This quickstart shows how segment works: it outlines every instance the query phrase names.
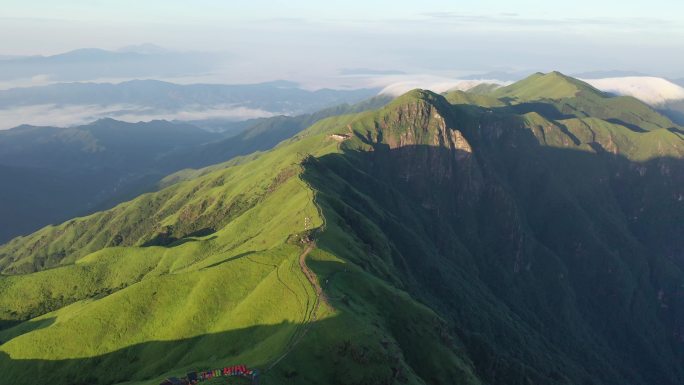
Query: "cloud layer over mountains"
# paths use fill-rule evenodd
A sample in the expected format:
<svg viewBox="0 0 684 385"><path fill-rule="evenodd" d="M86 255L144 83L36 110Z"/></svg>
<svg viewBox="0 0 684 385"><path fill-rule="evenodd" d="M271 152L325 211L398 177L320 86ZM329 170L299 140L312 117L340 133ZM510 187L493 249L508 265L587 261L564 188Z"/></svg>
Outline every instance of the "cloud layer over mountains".
<svg viewBox="0 0 684 385"><path fill-rule="evenodd" d="M684 99L684 88L665 79L656 77L645 77L626 77L595 79L587 79L586 82L603 91L621 95L627 95L635 97L651 105L659 105L671 101Z"/></svg>
<svg viewBox="0 0 684 385"><path fill-rule="evenodd" d="M375 95L380 89L334 90L330 89L304 90L294 83L281 81L257 84L232 85L202 84L183 85L151 80L137 80L117 84L103 83L63 83L44 86L0 90L0 129L6 129L23 124L61 126L77 125L107 117L130 122L147 121L159 119L192 121L209 119L242 120L283 114L292 115L315 112L325 108L347 103L352 104Z"/></svg>
<svg viewBox="0 0 684 385"><path fill-rule="evenodd" d="M161 120L197 121L210 119L229 120L242 120L279 115L294 115L312 112L344 103L355 103L378 94L397 96L416 88L428 89L440 93L452 90L466 90L483 83L507 85L512 77L523 78L525 74L488 73L481 75L454 77L426 74L377 73L367 70L372 73L347 75L356 83L357 89L338 90L330 89L307 90L300 88L298 84L284 81L241 85L197 84L182 85L154 80L135 80L115 84L105 83L61 83L41 86L0 90L0 129L6 129L25 124L34 125L67 126L83 124L102 118L110 118L130 122ZM684 100L684 88L663 78L644 76L623 76L584 80L600 90L619 95L630 95L656 107L661 107L674 101Z"/></svg>
<svg viewBox="0 0 684 385"><path fill-rule="evenodd" d="M648 76L626 76L595 79L580 79L602 91L618 95L632 96L654 106L658 106L675 100L684 100L684 87L663 78ZM503 86L512 83L508 80L502 80L495 78L487 78L479 79L475 76L470 76L468 80L426 75L402 75L400 76L388 76L375 79L370 84L383 87L381 94L397 96L416 88L428 89L434 92L442 93L451 90L467 90L479 84L486 83L498 84Z"/></svg>
<svg viewBox="0 0 684 385"><path fill-rule="evenodd" d="M155 120L172 120L191 121L212 119L229 120L243 120L274 116L272 112L240 106L213 106L206 108L199 106L188 106L182 109L173 111L158 110L143 106L129 105L67 105L44 104L38 105L23 106L0 109L0 130L13 128L22 125L45 126L56 126L63 127L86 124L102 118L109 118L132 123L141 122L147 122Z"/></svg>
<svg viewBox="0 0 684 385"><path fill-rule="evenodd" d="M437 93L441 93L452 90L467 90L483 83L492 83L504 85L511 82L494 79L455 79L441 76L423 75L401 75L399 76L387 76L378 78L370 82L371 85L383 87L380 93L384 95L399 96L415 88L427 89Z"/></svg>

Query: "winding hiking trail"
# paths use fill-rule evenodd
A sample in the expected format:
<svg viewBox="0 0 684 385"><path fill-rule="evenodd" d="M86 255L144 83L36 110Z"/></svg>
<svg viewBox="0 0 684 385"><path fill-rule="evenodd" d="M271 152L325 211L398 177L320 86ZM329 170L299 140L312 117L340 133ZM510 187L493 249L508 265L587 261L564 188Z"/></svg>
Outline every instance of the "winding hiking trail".
<svg viewBox="0 0 684 385"><path fill-rule="evenodd" d="M322 300L327 304L328 302L318 281L317 275L310 269L306 263L306 259L309 254L316 246L315 241L310 241L298 258L300 269L314 289L316 294L316 298L311 312L305 317L304 321L295 331L283 354L273 361L263 372L268 372L287 356L305 336L315 321L317 320L318 312Z"/></svg>
<svg viewBox="0 0 684 385"><path fill-rule="evenodd" d="M306 258L310 252L314 249L316 245L315 241L311 241L299 258L299 264L302 271L305 275L307 279L313 287L316 293L317 301L314 306L313 317L316 318L318 308L320 307L320 300L328 304L327 298L324 293L322 288L319 283L317 275L310 269L306 263Z"/></svg>
<svg viewBox="0 0 684 385"><path fill-rule="evenodd" d="M299 256L298 261L300 269L313 288L316 295L311 311L307 311L304 316L302 324L297 327L289 340L283 353L264 369L264 373L269 371L290 354L306 335L317 319L322 300L326 305L330 306L328 299L319 283L318 277L308 266L306 262L307 256L316 248L316 235L324 230L327 224L322 209L317 202L315 192L312 196L312 200L319 216L323 222L319 228L313 230L311 234L311 238L302 238L302 241L306 246ZM308 183L301 181L308 186ZM307 220L305 218L305 228Z"/></svg>

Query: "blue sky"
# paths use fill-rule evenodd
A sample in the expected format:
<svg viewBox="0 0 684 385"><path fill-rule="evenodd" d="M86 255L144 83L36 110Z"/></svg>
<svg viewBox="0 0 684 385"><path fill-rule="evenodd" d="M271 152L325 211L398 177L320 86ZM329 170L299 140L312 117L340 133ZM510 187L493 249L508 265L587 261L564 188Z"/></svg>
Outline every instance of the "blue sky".
<svg viewBox="0 0 684 385"><path fill-rule="evenodd" d="M98 47L108 49L148 42L176 50L217 51L229 53L234 59L225 65L235 76L260 80L272 78L301 78L310 74L324 76L342 68L365 67L425 73L448 74L496 70L514 71L559 69L568 72L617 69L637 71L672 77L684 77L684 2L671 0L631 1L596 0L558 1L496 1L396 0L364 1L350 0L340 4L307 0L270 1L168 0L22 0L3 0L0 15L1 55L52 54L82 47Z"/></svg>

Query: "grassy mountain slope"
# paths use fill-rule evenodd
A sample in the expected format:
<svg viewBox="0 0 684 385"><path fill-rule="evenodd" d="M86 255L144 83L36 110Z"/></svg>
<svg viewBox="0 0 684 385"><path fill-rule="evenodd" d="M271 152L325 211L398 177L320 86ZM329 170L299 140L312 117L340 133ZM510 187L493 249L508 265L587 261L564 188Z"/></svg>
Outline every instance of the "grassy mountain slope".
<svg viewBox="0 0 684 385"><path fill-rule="evenodd" d="M495 107L501 107L507 105L502 101L493 97L469 91L465 92L456 90L458 91L450 91L444 95L447 100L452 104L472 105L476 106Z"/></svg>
<svg viewBox="0 0 684 385"><path fill-rule="evenodd" d="M635 130L599 117L573 116L553 119L541 109L518 114L513 106L463 105L427 91L412 91L378 110L324 119L272 150L174 177L165 189L139 197L107 211L46 228L0 247L0 321L0 369L10 383L116 383L153 384L160 378L192 369L240 363L264 369L263 383L292 384L478 384L491 383L522 384L679 384L684 378L683 305L681 298L684 209L682 202L684 139L669 129ZM319 297L300 267L301 260L307 261L324 293Z"/></svg>
<svg viewBox="0 0 684 385"><path fill-rule="evenodd" d="M499 98L509 98L513 100L522 100L526 101L544 99L559 99L577 96L581 92L593 93L601 96L603 93L585 83L557 72L546 73L536 73L520 81L505 87L494 89L492 93Z"/></svg>
<svg viewBox="0 0 684 385"><path fill-rule="evenodd" d="M173 154L165 159L168 163L177 164L179 168L199 168L224 162L235 157L250 154L257 151L264 151L272 148L282 141L291 137L315 123L323 119L333 116L356 113L379 108L388 103L391 99L386 96L377 96L353 105L346 104L324 109L315 113L296 116L279 116L271 118L258 120L238 135L206 144L198 148L194 148L188 151Z"/></svg>
<svg viewBox="0 0 684 385"><path fill-rule="evenodd" d="M329 138L324 126L315 126L306 134L294 139L244 165L220 169L191 181L178 183L158 193L148 194L105 212L71 221L10 242L2 251L5 272L44 270L30 274L14 275L2 278L2 318L7 321L29 319L0 332L4 357L0 361L1 370L16 383L31 383L37 377L59 383L112 383L131 380L154 383L156 376L193 367L207 367L238 362L265 368L291 347L308 322L315 322L300 347L268 374L281 383L289 378L298 383L318 383L330 381L385 381L399 377L410 383L424 383L412 367L422 372L428 370L444 382L453 377L473 378L470 370L451 346L440 341L445 337L441 318L394 287L351 265L343 272L359 280L346 294L354 299L334 308L323 306L312 320L315 296L296 263L302 248L297 240L300 233L305 233L305 217L309 227L319 227L322 221L313 200L313 191L298 177L302 156L336 151L337 142ZM317 249L310 257L322 263L345 264L338 257ZM47 242L56 254L33 253ZM352 117L329 119L326 124L341 126ZM412 354L426 349L424 357L403 357L402 348ZM332 352L342 363L319 358ZM404 331L410 319L422 326ZM395 324L383 325L388 313ZM364 311L343 311L346 305ZM41 361L39 372L31 371Z"/></svg>
<svg viewBox="0 0 684 385"><path fill-rule="evenodd" d="M474 94L488 94L501 87L501 85L500 84L490 83L481 83L467 90L467 93Z"/></svg>
<svg viewBox="0 0 684 385"><path fill-rule="evenodd" d="M636 98L625 96L609 96L586 83L557 72L552 72L547 74L538 73L516 83L496 89L486 95L499 99L514 106L516 112L521 113L536 111L548 117L555 119L566 117L593 117L612 121L634 130L653 130L676 126L673 122Z"/></svg>

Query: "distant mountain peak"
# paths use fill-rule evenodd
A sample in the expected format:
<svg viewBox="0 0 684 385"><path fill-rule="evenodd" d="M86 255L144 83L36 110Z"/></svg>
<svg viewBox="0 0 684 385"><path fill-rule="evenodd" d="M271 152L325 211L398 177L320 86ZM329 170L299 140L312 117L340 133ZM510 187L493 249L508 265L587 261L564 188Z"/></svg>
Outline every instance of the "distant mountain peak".
<svg viewBox="0 0 684 385"><path fill-rule="evenodd" d="M463 76L459 77L464 80L496 80L502 82L511 82L518 81L528 76L529 76L529 72L523 71L510 72L500 71L489 71L491 72L480 73Z"/></svg>
<svg viewBox="0 0 684 385"><path fill-rule="evenodd" d="M97 55L110 54L114 52L98 48L80 48L55 55L47 56L50 57L62 57L79 58L83 58L92 56Z"/></svg>
<svg viewBox="0 0 684 385"><path fill-rule="evenodd" d="M405 99L407 100L412 99L429 100L433 98L439 96L432 91L424 89L417 88L407 92L403 95L396 99L398 100Z"/></svg>
<svg viewBox="0 0 684 385"><path fill-rule="evenodd" d="M258 83L259 85L276 87L279 88L284 88L288 89L299 88L300 84L296 82L285 80L272 80L274 81L269 81L261 83Z"/></svg>
<svg viewBox="0 0 684 385"><path fill-rule="evenodd" d="M417 102L430 104L438 108L443 107L448 108L449 104L443 96L429 90L419 89L414 89L394 99L386 108L394 108L399 106Z"/></svg>
<svg viewBox="0 0 684 385"><path fill-rule="evenodd" d="M524 101L546 99L560 99L573 97L582 92L588 94L602 97L605 96L603 92L584 82L566 75L558 71L554 71L547 73L538 72L520 81L505 87L501 87L495 91L496 97Z"/></svg>
<svg viewBox="0 0 684 385"><path fill-rule="evenodd" d="M343 68L338 71L340 75L347 76L357 76L362 75L360 76L366 75L364 76L373 75L403 75L407 73L399 70L387 69L383 69L361 68Z"/></svg>
<svg viewBox="0 0 684 385"><path fill-rule="evenodd" d="M105 118L100 118L85 126L100 126L116 124L121 124L125 125L130 123L117 120L110 117L103 117Z"/></svg>
<svg viewBox="0 0 684 385"><path fill-rule="evenodd" d="M150 54L162 54L169 53L170 51L160 46L150 43L141 43L143 44L125 46L117 50L117 52L127 53Z"/></svg>

